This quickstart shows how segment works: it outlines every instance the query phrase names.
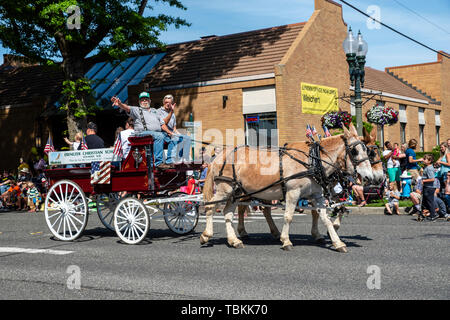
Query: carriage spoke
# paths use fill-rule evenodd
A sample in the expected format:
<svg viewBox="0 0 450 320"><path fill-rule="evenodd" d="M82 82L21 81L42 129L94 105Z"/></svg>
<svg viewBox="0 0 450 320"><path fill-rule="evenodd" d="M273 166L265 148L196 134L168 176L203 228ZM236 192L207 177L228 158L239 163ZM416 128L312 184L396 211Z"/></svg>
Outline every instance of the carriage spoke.
<svg viewBox="0 0 450 320"><path fill-rule="evenodd" d="M68 216L69 216L76 220L78 223L83 224L83 222L73 215L69 213L71 212L69 212Z"/></svg>

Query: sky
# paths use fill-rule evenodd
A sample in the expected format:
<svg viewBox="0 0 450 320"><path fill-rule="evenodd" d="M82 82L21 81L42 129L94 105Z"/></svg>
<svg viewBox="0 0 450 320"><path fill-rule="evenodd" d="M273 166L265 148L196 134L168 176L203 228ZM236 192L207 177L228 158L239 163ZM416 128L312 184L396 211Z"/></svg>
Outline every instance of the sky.
<svg viewBox="0 0 450 320"><path fill-rule="evenodd" d="M314 0L180 0L187 9L186 11L173 8L166 4L158 2L154 5L153 12L158 13L163 12L167 14L184 18L193 25L189 27L171 28L162 34L161 40L167 44L196 40L203 36L212 35L218 36L307 21L314 11ZM375 17L385 24L438 51L443 50L450 54L450 0L345 0L350 4ZM385 67L437 61L437 54L405 38L382 26L378 26L371 22L364 16L340 1L334 1L342 5L344 20L356 35L359 29L370 47L366 59L366 65L383 71ZM7 49L0 47L0 64L3 63L3 53L9 53Z"/></svg>

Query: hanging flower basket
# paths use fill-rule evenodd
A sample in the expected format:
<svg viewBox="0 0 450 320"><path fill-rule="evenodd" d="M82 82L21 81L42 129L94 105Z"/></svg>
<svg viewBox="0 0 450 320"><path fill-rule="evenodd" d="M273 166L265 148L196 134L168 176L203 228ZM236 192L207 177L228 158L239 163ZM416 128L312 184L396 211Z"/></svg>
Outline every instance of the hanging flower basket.
<svg viewBox="0 0 450 320"><path fill-rule="evenodd" d="M352 117L348 112L344 111L339 111L335 112L329 112L323 115L322 119L321 119L323 127L324 126L325 126L330 129L338 129L342 128L342 124L343 124L348 128L352 120Z"/></svg>
<svg viewBox="0 0 450 320"><path fill-rule="evenodd" d="M383 106L377 104L371 108L366 114L366 115L368 122L382 126L387 125L392 125L398 122L398 111L397 111L391 107Z"/></svg>

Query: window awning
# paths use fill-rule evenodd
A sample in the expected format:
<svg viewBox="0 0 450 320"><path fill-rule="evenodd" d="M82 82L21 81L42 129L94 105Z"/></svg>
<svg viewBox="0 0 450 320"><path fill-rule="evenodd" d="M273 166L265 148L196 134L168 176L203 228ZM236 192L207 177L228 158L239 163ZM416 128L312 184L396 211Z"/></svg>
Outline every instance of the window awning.
<svg viewBox="0 0 450 320"><path fill-rule="evenodd" d="M110 97L115 96L119 97L121 101L126 102L128 99L128 86L139 84L156 64L157 64L166 53L159 53L159 54L131 57L119 63L104 62L100 62L91 67L91 69L85 74L86 78L93 80L92 88L94 92L94 96L99 107L107 108L111 107Z"/></svg>

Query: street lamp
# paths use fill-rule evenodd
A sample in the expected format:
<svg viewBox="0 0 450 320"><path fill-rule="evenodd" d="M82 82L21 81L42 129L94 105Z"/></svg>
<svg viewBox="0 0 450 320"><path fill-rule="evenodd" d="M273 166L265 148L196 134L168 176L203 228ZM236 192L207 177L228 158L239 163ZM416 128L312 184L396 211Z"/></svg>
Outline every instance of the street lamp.
<svg viewBox="0 0 450 320"><path fill-rule="evenodd" d="M350 27L347 37L343 43L343 47L346 54L348 64L351 84L354 88L355 95L354 96L357 129L358 135L363 136L362 110L361 87L364 87L364 79L365 73L364 68L366 55L368 50L368 46L366 42L362 37L361 33L359 31L356 40L353 34Z"/></svg>

